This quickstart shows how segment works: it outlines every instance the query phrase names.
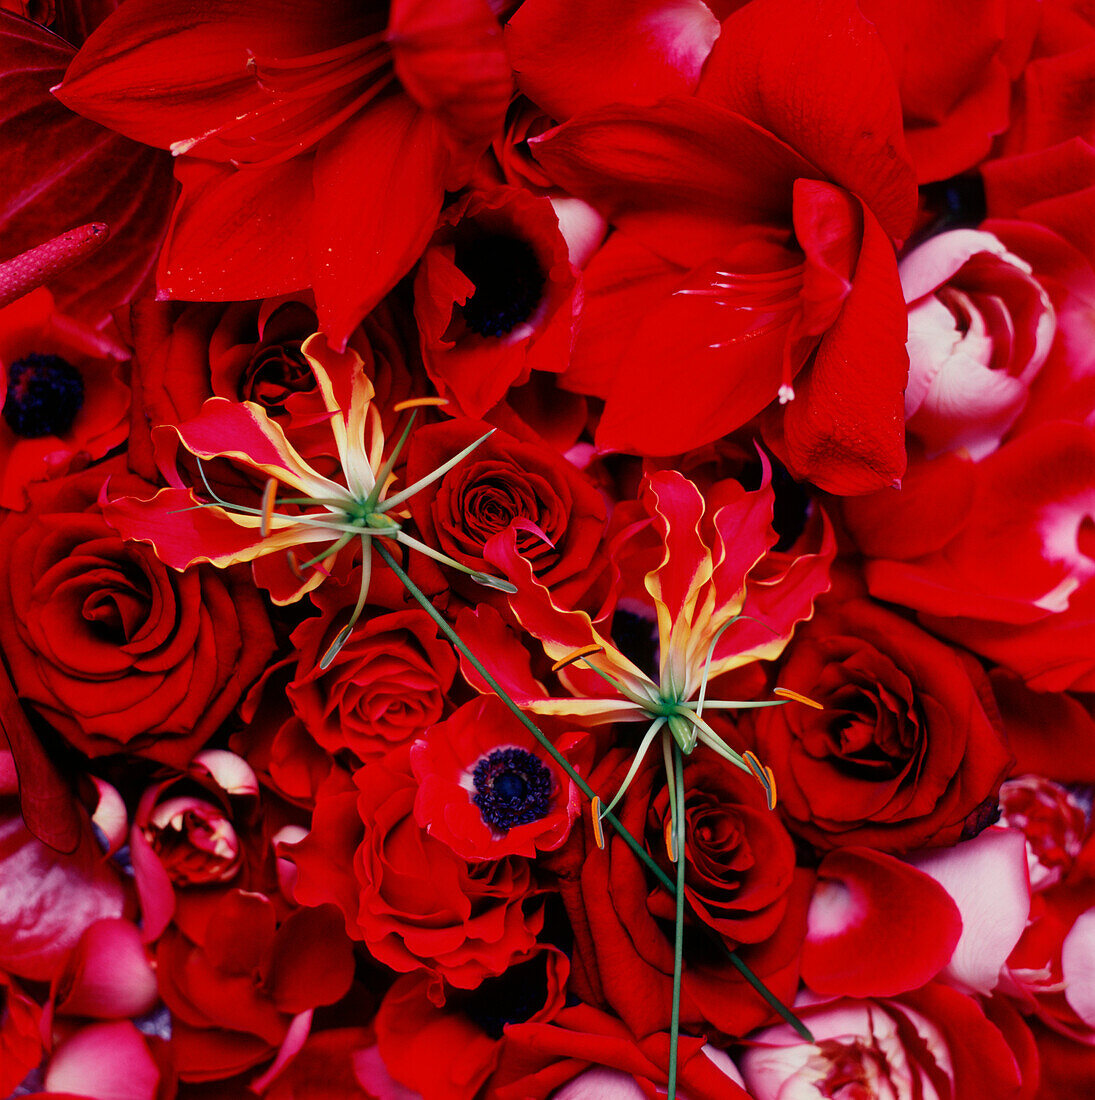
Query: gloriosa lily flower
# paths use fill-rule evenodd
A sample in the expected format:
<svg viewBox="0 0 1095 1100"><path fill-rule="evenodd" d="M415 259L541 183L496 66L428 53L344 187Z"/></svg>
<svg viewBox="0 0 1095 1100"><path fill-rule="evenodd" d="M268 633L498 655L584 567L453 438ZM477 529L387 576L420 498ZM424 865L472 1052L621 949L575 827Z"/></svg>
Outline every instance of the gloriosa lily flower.
<svg viewBox="0 0 1095 1100"><path fill-rule="evenodd" d="M288 568L261 578L276 604L292 603L320 584L330 573L322 564L357 542L361 550L360 595L350 619L320 663L324 668L345 641L361 613L369 591L373 538L388 538L468 574L484 585L510 591L508 582L474 571L423 544L402 527L405 500L452 468L489 436L488 432L413 484L393 492L393 467L412 427L414 414L387 458L380 414L373 401L374 390L356 351L334 352L318 332L305 341L301 349L314 374L326 410L341 471L341 481L326 477L307 463L289 442L280 426L259 405L214 397L206 401L197 417L170 428L196 460L209 500L199 500L173 468L164 471L172 485L145 502L134 497L103 501L104 516L124 537L150 542L163 562L180 571L199 561L220 567L278 557ZM259 507L227 501L213 491L201 463L223 458L266 481ZM319 553L299 562L295 551L304 546L321 548ZM427 397L402 403L396 410L439 401ZM278 497L285 488L291 495Z"/></svg>
<svg viewBox="0 0 1095 1100"><path fill-rule="evenodd" d="M519 701L531 712L568 717L589 724L616 722L647 723L647 729L621 787L604 810L593 809L599 842L599 818L621 798L659 734L669 782L671 825L677 818L673 744L689 755L700 743L762 782L772 807L776 794L773 773L751 753L732 750L704 717L704 711L782 705L791 700L818 705L792 692L776 690L783 698L760 701L707 699L708 680L756 660L776 658L788 643L796 623L811 617L815 597L828 589L828 569L835 553L835 541L826 520L818 551L788 559L769 553L777 537L771 525L773 494L766 477L760 489L749 493L732 482L724 482L708 495L713 507L709 523L704 527L704 498L698 488L675 470L648 475L643 490L644 501L662 532L665 550L662 561L645 575L645 588L655 606L661 646L657 681L645 673L596 628L587 613L559 608L512 544L494 546L492 559L517 586L509 602L521 625L540 641L571 698L525 697Z"/></svg>

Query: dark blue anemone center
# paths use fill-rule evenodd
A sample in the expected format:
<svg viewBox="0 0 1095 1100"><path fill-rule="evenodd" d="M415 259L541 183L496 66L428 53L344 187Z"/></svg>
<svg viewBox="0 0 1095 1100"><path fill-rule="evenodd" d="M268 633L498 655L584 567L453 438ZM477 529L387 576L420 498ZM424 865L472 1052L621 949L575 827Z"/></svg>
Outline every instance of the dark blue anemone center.
<svg viewBox="0 0 1095 1100"><path fill-rule="evenodd" d="M78 371L63 358L50 354L33 353L12 363L8 373L8 383L3 406L3 417L14 433L26 439L65 434L71 427L84 402L84 383Z"/></svg>
<svg viewBox="0 0 1095 1100"><path fill-rule="evenodd" d="M475 293L460 309L469 329L483 336L502 336L529 318L539 305L543 293L545 278L534 249L527 241L501 235L476 236L455 246L455 264L475 284Z"/></svg>
<svg viewBox="0 0 1095 1100"><path fill-rule="evenodd" d="M523 749L509 747L496 749L478 761L473 770L472 775L475 791L472 801L478 807L485 822L494 829L504 832L516 826L541 819L549 813L553 783L551 772L537 756Z"/></svg>

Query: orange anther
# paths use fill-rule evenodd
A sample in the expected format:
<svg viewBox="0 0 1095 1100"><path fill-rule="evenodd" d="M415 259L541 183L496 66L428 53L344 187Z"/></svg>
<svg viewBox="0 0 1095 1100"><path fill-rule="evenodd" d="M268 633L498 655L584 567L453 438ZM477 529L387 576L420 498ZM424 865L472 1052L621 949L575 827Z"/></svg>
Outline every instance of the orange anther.
<svg viewBox="0 0 1095 1100"><path fill-rule="evenodd" d="M769 766L765 766L765 771L768 781L766 785L766 792L768 800L768 806L769 810L774 810L777 800L777 793L775 776L772 770Z"/></svg>
<svg viewBox="0 0 1095 1100"><path fill-rule="evenodd" d="M585 657L599 652L603 652L604 647L597 644L592 644L573 651L563 658L553 664L551 671L556 672L569 665Z"/></svg>
<svg viewBox="0 0 1095 1100"><path fill-rule="evenodd" d="M401 401L392 406L393 412L401 412L411 408L426 407L439 407L447 405L449 403L447 399L437 396L424 396L426 397L414 398Z"/></svg>
<svg viewBox="0 0 1095 1100"><path fill-rule="evenodd" d="M294 576L301 580L305 579L295 552L290 548L286 553L289 567Z"/></svg>
<svg viewBox="0 0 1095 1100"><path fill-rule="evenodd" d="M601 801L598 796L594 796L591 802L591 814L594 839L599 849L604 849L605 845L605 841L601 819Z"/></svg>
<svg viewBox="0 0 1095 1100"><path fill-rule="evenodd" d="M262 511L260 525L260 534L264 539L269 533L269 529L273 514L278 483L276 479L272 477L267 480L262 497Z"/></svg>
<svg viewBox="0 0 1095 1100"><path fill-rule="evenodd" d="M825 710L824 706L812 699L790 689L779 687L773 688L773 694L779 697L798 702L819 710Z"/></svg>
<svg viewBox="0 0 1095 1100"><path fill-rule="evenodd" d="M675 845L676 837L674 827L674 823L672 816L665 822L664 836L668 857L671 862L677 862L677 857L675 853Z"/></svg>
<svg viewBox="0 0 1095 1100"><path fill-rule="evenodd" d="M765 767L761 763L758 757L750 749L743 753L742 758L758 780L763 783L765 779Z"/></svg>

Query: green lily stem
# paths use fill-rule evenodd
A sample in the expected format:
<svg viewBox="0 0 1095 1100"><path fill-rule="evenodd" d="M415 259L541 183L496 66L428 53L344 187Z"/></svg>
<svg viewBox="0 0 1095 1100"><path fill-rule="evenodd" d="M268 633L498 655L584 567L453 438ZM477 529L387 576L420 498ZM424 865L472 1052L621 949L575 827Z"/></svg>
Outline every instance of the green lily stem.
<svg viewBox="0 0 1095 1100"><path fill-rule="evenodd" d="M671 822L676 836L674 845L677 859L674 964L667 1100L675 1100L676 1092L680 1013L680 1000L683 960L683 940L685 897L685 831L683 759L680 747L674 742L673 749L677 813Z"/></svg>
<svg viewBox="0 0 1095 1100"><path fill-rule="evenodd" d="M411 595L507 707L566 772L575 784L590 801L598 796L538 727L508 695L398 563L380 539L373 539L373 546ZM784 1005L734 952L727 948L732 962L745 979L774 1010L803 1037L812 1042L813 1037L788 1006ZM606 812L601 818L610 823L625 842L672 897L677 897L676 885L614 815ZM683 842L678 852L683 860Z"/></svg>

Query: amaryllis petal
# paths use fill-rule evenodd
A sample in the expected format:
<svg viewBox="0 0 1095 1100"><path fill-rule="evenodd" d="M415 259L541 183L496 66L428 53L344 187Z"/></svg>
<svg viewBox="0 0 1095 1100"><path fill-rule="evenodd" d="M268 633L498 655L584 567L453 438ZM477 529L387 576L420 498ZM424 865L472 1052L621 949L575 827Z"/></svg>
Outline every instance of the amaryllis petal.
<svg viewBox="0 0 1095 1100"><path fill-rule="evenodd" d="M61 1043L52 1056L45 1077L45 1088L50 1093L66 1093L91 1097L108 1097L112 1100L155 1100L160 1095L161 1071L151 1054L144 1036L129 1020L91 1025L80 1029Z"/></svg>
<svg viewBox="0 0 1095 1100"><path fill-rule="evenodd" d="M315 198L311 222L312 283L316 292L321 325L335 347L343 347L355 325L414 264L431 236L441 207L449 158L438 121L405 96L394 96L359 114L324 141L317 152L313 177Z"/></svg>
<svg viewBox="0 0 1095 1100"><path fill-rule="evenodd" d="M535 158L558 185L591 203L612 222L667 259L691 269L714 256L729 257L737 246L755 247L758 237L775 244L783 241L793 182L797 178L823 178L823 174L794 150L746 118L700 99L671 97L652 107L610 106L578 117L529 143Z"/></svg>
<svg viewBox="0 0 1095 1100"><path fill-rule="evenodd" d="M499 24L486 0L392 0L385 39L392 52L395 71L404 90L422 107L443 121L446 127L472 141L488 142L501 127L512 92L512 78Z"/></svg>
<svg viewBox="0 0 1095 1100"><path fill-rule="evenodd" d="M792 259L784 269L753 275L732 271L729 265L715 260L693 271L672 293L645 311L623 353L596 436L599 448L657 455L678 454L718 438L741 426L775 400L784 374L782 363L790 324L798 309L802 280L802 266ZM672 372L665 371L667 361L675 364Z"/></svg>
<svg viewBox="0 0 1095 1100"><path fill-rule="evenodd" d="M160 296L196 300L254 299L305 288L309 283L311 264L309 233L300 220L312 201L312 157L306 155L269 168L240 170L216 163L184 158L175 167L182 189L156 273Z"/></svg>
<svg viewBox="0 0 1095 1100"><path fill-rule="evenodd" d="M904 445L904 395L909 359L905 350L906 318L893 248L869 210L863 209L863 240L850 292L836 321L822 339L810 370L796 384L796 398L783 408L783 444L777 448L794 474L831 492L843 494L866 493L889 486L903 474L906 461ZM765 434L774 442L778 428Z"/></svg>
<svg viewBox="0 0 1095 1100"><path fill-rule="evenodd" d="M721 30L717 19L701 0L684 0L669 5L660 0L607 0L601 3L575 6L566 0L526 0L506 25L505 41L522 92L555 119L564 120L575 114L614 103L651 104L669 95L693 92L705 60Z"/></svg>
<svg viewBox="0 0 1095 1100"><path fill-rule="evenodd" d="M73 48L38 25L0 10L0 173L5 181L0 204L0 259L12 257L87 222L106 223L110 230L109 240L95 253L49 281L60 306L98 326L108 322L111 311L133 298L148 282L169 216L173 192L170 157L128 140L74 114L50 94L73 56Z"/></svg>
<svg viewBox="0 0 1095 1100"><path fill-rule="evenodd" d="M862 16L854 0L820 4L810 0L756 0L740 8L724 23L722 32L707 61L697 94L704 99L745 116L794 147L826 176L860 197L874 213L890 237L902 239L911 231L917 203L916 177L905 148L901 105L892 66L874 27Z"/></svg>
<svg viewBox="0 0 1095 1100"><path fill-rule="evenodd" d="M137 0L122 6L93 33L72 63L57 94L62 101L81 114L141 142L179 153L191 151L207 160L248 160L256 144L247 137L280 128L289 143L308 124L300 119L296 98L264 78L262 62L294 59L299 65L384 29L364 6L343 0L189 0ZM325 97L320 95L321 61L313 61L307 87L309 108L317 116L336 115L343 91L354 78L343 75Z"/></svg>
<svg viewBox="0 0 1095 1100"><path fill-rule="evenodd" d="M929 876L887 854L866 848L854 847L833 851L822 860L809 910L802 962L803 981L816 992L858 997L889 996L918 988L933 978L949 961L963 929L958 909L946 891Z"/></svg>

